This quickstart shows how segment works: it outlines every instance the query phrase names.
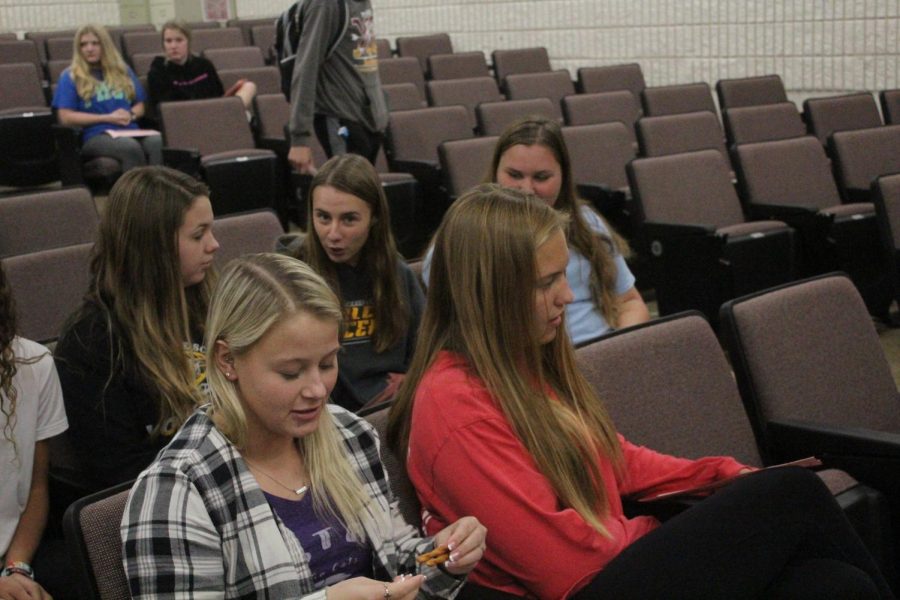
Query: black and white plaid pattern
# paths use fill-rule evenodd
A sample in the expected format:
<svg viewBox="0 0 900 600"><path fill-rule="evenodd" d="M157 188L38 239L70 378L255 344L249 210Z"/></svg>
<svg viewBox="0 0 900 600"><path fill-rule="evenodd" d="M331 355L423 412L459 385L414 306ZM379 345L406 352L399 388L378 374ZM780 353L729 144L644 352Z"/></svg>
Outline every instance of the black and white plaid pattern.
<svg viewBox="0 0 900 600"><path fill-rule="evenodd" d="M325 589L314 590L306 555L294 534L288 530L271 510L261 490L236 448L218 431L201 406L137 480L129 496L121 526L125 568L133 598L263 598L272 599L305 598L326 600ZM388 580L399 574L417 572L415 555L432 548L433 541L402 520L380 461L378 436L368 423L336 405L328 405L329 412L342 435L351 465L356 469L372 500L365 527L373 554L373 568L376 578ZM461 581L429 567L424 591L430 596L453 597Z"/></svg>

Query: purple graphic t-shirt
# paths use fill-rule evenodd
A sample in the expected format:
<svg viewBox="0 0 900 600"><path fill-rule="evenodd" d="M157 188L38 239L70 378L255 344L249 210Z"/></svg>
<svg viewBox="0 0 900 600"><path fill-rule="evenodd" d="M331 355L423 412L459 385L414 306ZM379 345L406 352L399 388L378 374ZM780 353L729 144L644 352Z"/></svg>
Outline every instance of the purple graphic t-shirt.
<svg viewBox="0 0 900 600"><path fill-rule="evenodd" d="M372 577L372 552L367 540L361 542L353 539L339 521L331 522L320 519L314 512L312 504L312 495L308 493L300 500L288 500L264 492L266 499L275 513L297 538L306 555L316 590L353 577Z"/></svg>

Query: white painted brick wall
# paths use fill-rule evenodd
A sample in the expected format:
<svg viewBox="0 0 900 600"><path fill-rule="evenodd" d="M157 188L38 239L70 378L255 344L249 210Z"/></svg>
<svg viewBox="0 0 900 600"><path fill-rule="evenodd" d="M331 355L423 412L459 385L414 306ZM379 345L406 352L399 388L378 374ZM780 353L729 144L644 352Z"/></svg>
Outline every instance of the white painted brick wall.
<svg viewBox="0 0 900 600"><path fill-rule="evenodd" d="M61 1L51 0L0 0L0 31L13 31L24 32L74 28L83 23L92 22L111 25L120 23L120 13L118 1L102 2L83 0L65 0Z"/></svg>
<svg viewBox="0 0 900 600"><path fill-rule="evenodd" d="M776 72L782 75L793 98L863 89L874 90L900 87L900 0L601 0L375 0L378 36L390 38L443 31L449 32L457 50L490 50L540 45L548 47L554 68L568 68L574 74L580 66L637 61L642 65L649 86L702 80L714 84L718 79Z"/></svg>
<svg viewBox="0 0 900 600"><path fill-rule="evenodd" d="M119 23L119 2L100 2L84 0L65 0L61 2L52 0L0 0L0 31L40 31L58 29L71 29L81 23L93 22L111 25Z"/></svg>
<svg viewBox="0 0 900 600"><path fill-rule="evenodd" d="M781 74L793 98L863 89L874 90L900 87L900 0L404 0L375 0L377 35L388 38L436 32L450 32L456 50L490 50L541 45L548 47L554 68L568 68L574 75L579 67L635 61L641 63L649 86L702 80L714 84L717 79L775 72ZM25 30L69 27L87 21L118 22L118 5L114 2L31 0L0 0L0 30ZM289 0L236 0L237 15L246 18L279 14Z"/></svg>

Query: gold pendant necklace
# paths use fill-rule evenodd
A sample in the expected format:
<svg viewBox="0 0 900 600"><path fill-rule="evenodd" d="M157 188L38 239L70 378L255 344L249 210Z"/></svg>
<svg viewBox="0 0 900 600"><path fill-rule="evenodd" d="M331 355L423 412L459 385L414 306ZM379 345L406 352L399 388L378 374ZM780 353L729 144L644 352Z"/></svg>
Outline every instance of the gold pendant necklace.
<svg viewBox="0 0 900 600"><path fill-rule="evenodd" d="M245 457L244 458L245 462L256 469L260 473L283 488L292 492L298 496L301 496L308 491L309 487L308 485L303 485L298 488L286 485L265 471Z"/></svg>

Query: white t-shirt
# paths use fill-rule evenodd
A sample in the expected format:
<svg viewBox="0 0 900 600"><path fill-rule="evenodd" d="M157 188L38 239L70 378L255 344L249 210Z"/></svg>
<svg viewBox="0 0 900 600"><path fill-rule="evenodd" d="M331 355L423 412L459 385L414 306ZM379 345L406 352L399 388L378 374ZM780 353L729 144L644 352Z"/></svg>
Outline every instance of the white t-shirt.
<svg viewBox="0 0 900 600"><path fill-rule="evenodd" d="M52 356L47 348L30 340L16 337L11 344L16 359L27 361L40 356L39 360L30 364L19 362L13 382L17 395L13 432L14 446L5 436L6 417L0 413L0 497L0 557L4 557L14 534L20 517L26 506L30 493L36 442L50 438L63 432L68 428L60 385ZM4 396L2 400L6 409L8 400Z"/></svg>

